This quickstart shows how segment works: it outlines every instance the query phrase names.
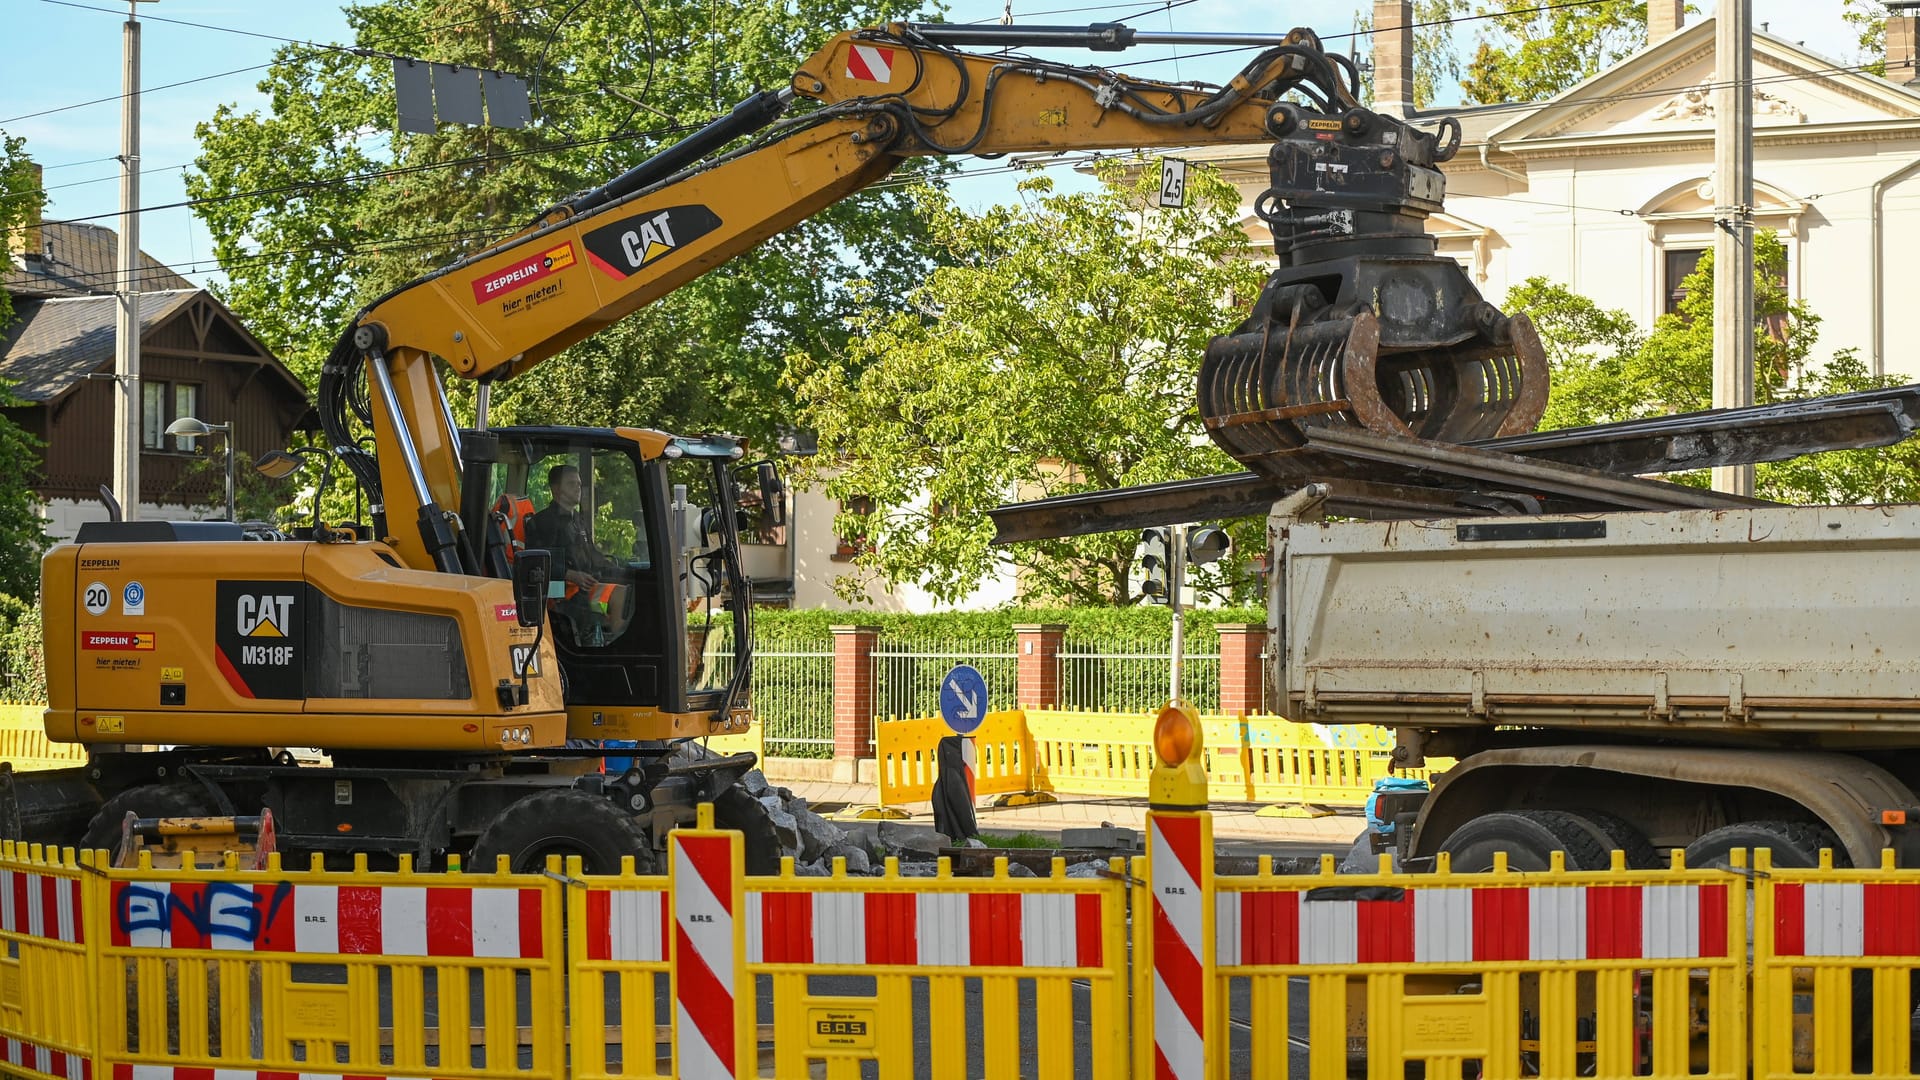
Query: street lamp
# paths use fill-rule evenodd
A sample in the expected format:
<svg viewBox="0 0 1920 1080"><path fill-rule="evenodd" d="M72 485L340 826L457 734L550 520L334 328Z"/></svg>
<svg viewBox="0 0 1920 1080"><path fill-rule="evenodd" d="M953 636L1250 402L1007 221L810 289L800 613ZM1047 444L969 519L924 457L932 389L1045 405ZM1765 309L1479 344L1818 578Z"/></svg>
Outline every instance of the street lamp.
<svg viewBox="0 0 1920 1080"><path fill-rule="evenodd" d="M179 418L168 425L164 434L189 441L214 434L225 435L225 491L228 520L237 522L235 499L235 457L230 424L209 424L197 418L189 416Z"/></svg>

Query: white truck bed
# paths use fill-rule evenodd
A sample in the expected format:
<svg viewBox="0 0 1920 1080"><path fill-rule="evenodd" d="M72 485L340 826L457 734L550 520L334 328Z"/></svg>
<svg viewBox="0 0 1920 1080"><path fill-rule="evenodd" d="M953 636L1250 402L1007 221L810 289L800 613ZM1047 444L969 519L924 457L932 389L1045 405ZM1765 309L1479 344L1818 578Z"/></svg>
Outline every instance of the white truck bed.
<svg viewBox="0 0 1920 1080"><path fill-rule="evenodd" d="M1686 729L1686 737L1753 739L1759 733L1819 733L1819 745L1920 745L1920 608L1911 595L1920 580L1920 505L1780 508L1289 525L1274 538L1281 571L1271 601L1280 678L1292 718L1303 722L1438 726L1491 724L1624 730Z"/></svg>

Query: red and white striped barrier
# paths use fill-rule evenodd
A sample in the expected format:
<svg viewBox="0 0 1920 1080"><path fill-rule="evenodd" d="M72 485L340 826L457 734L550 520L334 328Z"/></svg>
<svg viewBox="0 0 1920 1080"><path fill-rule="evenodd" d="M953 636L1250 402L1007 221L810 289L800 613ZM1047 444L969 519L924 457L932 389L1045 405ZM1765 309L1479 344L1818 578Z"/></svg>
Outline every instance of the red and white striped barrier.
<svg viewBox="0 0 1920 1080"><path fill-rule="evenodd" d="M543 957L543 890L533 888L292 885L288 883L184 882L114 882L111 888L111 944L117 947L420 957L535 959Z"/></svg>
<svg viewBox="0 0 1920 1080"><path fill-rule="evenodd" d="M93 1080L92 1060L84 1055L66 1052L21 1039L6 1038L0 1041L0 1053L4 1053L5 1061L18 1069L26 1069L68 1080Z"/></svg>
<svg viewBox="0 0 1920 1080"><path fill-rule="evenodd" d="M1056 968L1103 967L1101 896L1065 893L863 892L748 892L747 897L747 960L753 964L824 964Z"/></svg>
<svg viewBox="0 0 1920 1080"><path fill-rule="evenodd" d="M1920 956L1920 883L1800 883L1780 882L1774 886L1774 954L1784 956L1827 957L1859 957Z"/></svg>
<svg viewBox="0 0 1920 1080"><path fill-rule="evenodd" d="M227 1069L203 1067L148 1065L117 1063L111 1066L112 1080L429 1080L425 1077L414 1078L328 1073Z"/></svg>
<svg viewBox="0 0 1920 1080"><path fill-rule="evenodd" d="M73 944L85 944L81 897L81 884L78 879L18 870L0 870L0 931Z"/></svg>
<svg viewBox="0 0 1920 1080"><path fill-rule="evenodd" d="M1502 888L1408 888L1396 899L1363 900L1343 898L1354 890L1338 886L1327 889L1339 899L1314 899L1314 891L1222 891L1216 895L1217 962L1223 967L1266 965L1328 965L1639 959L1696 959L1729 957L1726 884L1690 885L1551 886Z"/></svg>
<svg viewBox="0 0 1920 1080"><path fill-rule="evenodd" d="M1149 885L1153 896L1152 927L1152 1006L1156 1080L1200 1080L1206 1069L1207 944L1205 938L1205 887L1210 874L1212 855L1210 832L1202 815L1149 813Z"/></svg>
<svg viewBox="0 0 1920 1080"><path fill-rule="evenodd" d="M647 890L593 890L586 894L586 950L588 960L643 963L665 963L668 958L668 942L671 938L670 907L664 892Z"/></svg>
<svg viewBox="0 0 1920 1080"><path fill-rule="evenodd" d="M686 1080L724 1080L735 1076L740 1029L736 1000L735 865L735 837L728 835L694 835L674 833L672 864L674 936L675 1056L677 1075Z"/></svg>

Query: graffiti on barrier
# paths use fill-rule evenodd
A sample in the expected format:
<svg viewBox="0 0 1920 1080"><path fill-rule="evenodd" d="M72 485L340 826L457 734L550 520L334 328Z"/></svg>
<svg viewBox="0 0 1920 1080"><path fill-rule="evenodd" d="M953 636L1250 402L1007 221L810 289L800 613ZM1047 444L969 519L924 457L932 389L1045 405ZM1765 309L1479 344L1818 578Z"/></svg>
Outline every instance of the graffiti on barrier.
<svg viewBox="0 0 1920 1080"><path fill-rule="evenodd" d="M292 893L292 886L285 882L269 885L210 882L203 884L124 885L115 889L114 910L116 937L152 944L154 936L179 948L194 943L211 948L255 945Z"/></svg>

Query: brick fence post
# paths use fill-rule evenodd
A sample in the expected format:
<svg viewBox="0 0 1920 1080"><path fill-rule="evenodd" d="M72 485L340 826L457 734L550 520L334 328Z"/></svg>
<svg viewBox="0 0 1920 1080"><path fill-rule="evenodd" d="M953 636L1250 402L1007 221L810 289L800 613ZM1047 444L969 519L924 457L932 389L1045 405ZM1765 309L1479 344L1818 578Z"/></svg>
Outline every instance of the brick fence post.
<svg viewBox="0 0 1920 1080"><path fill-rule="evenodd" d="M1254 715L1262 712L1264 675L1261 651L1265 641L1264 626L1241 623L1218 624L1220 668L1220 712L1226 715Z"/></svg>
<svg viewBox="0 0 1920 1080"><path fill-rule="evenodd" d="M873 757L872 741L875 713L873 656L880 632L878 626L830 626L834 639L834 757L833 776L837 782L855 782L858 775L858 761Z"/></svg>
<svg viewBox="0 0 1920 1080"><path fill-rule="evenodd" d="M1014 626L1017 637L1017 682L1014 695L1014 706L1022 708L1055 708L1062 704L1058 656L1067 630L1065 624L1031 624Z"/></svg>

